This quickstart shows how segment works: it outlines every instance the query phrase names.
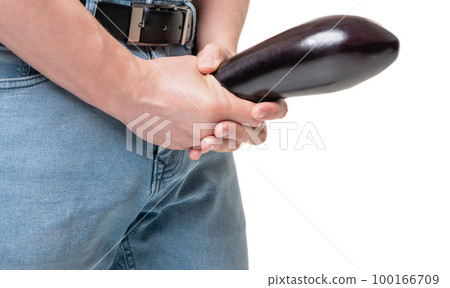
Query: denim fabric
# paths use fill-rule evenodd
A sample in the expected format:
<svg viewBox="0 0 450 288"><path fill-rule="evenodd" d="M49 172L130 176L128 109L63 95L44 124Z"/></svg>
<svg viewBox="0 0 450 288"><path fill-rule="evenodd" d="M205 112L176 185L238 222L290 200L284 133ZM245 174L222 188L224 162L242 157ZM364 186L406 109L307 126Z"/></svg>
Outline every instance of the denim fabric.
<svg viewBox="0 0 450 288"><path fill-rule="evenodd" d="M147 145L153 154L153 160L126 150L126 129L123 124L97 109L83 102L30 67L6 48L0 44L0 269L244 269L248 267L244 217L234 162L232 154L208 153L196 162L189 159L187 151L175 151ZM184 46L174 46L163 48L130 48L135 55L159 57L190 54Z"/></svg>

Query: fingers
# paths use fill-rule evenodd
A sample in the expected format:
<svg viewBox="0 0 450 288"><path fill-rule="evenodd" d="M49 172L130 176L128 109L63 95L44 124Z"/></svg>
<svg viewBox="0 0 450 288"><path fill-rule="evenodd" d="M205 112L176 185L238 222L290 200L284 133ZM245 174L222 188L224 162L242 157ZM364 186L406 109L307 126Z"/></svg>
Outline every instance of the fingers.
<svg viewBox="0 0 450 288"><path fill-rule="evenodd" d="M262 102L255 105L252 109L251 114L254 119L258 121L262 121L278 119L285 117L288 111L288 107L286 102L282 99L279 100L275 102Z"/></svg>
<svg viewBox="0 0 450 288"><path fill-rule="evenodd" d="M202 139L200 147L189 149L189 157L193 160L199 160L202 155L211 151L218 152L232 152L238 150L243 143L249 143L253 145L259 145L266 141L267 133L266 125L264 123L256 128L235 123L231 121L224 121L217 125L214 131L214 136L208 136Z"/></svg>
<svg viewBox="0 0 450 288"><path fill-rule="evenodd" d="M219 45L213 44L208 44L198 55L198 67L199 71L203 74L210 74L217 70L217 69L227 56L224 50Z"/></svg>
<svg viewBox="0 0 450 288"><path fill-rule="evenodd" d="M266 141L267 135L267 128L265 123L260 123L257 127L253 127L245 125L238 124L234 122L230 121L224 121L215 126L214 134L215 138L232 140L238 143L244 143L248 142L253 145L259 145Z"/></svg>
<svg viewBox="0 0 450 288"><path fill-rule="evenodd" d="M247 125L253 127L257 127L260 123L264 121L264 120L255 119L253 116L253 108L256 107L255 103L245 100L239 98L234 95L227 91L229 93L233 96L230 97L231 101L231 109L227 111L228 120L231 120L235 122Z"/></svg>
<svg viewBox="0 0 450 288"><path fill-rule="evenodd" d="M197 148L190 148L189 151L189 155L190 159L195 161L199 160L202 154L203 154L201 149Z"/></svg>
<svg viewBox="0 0 450 288"><path fill-rule="evenodd" d="M203 154L207 153L211 151L223 153L228 152L232 152L237 150L241 147L242 143L229 139L223 139L217 138L213 136L210 136L203 139L201 147Z"/></svg>
<svg viewBox="0 0 450 288"><path fill-rule="evenodd" d="M257 104L239 98L232 94L224 88L225 93L232 97L232 109L228 112L229 119L240 123L244 123L249 125L255 127L260 123L266 120L271 120L281 118L285 116L287 112L287 103L282 99L275 102L265 102ZM206 74L211 74L216 70L225 59L232 55L230 51L219 45L212 43L205 46L202 51L198 54L198 68L201 73Z"/></svg>
<svg viewBox="0 0 450 288"><path fill-rule="evenodd" d="M232 152L240 148L241 144L233 140L227 139L220 139L213 136L208 136L202 140L200 148L193 148L189 149L189 156L191 160L198 161L201 157L203 155L211 151L224 153L225 152Z"/></svg>
<svg viewBox="0 0 450 288"><path fill-rule="evenodd" d="M214 130L214 136L210 136L202 139L200 148L195 151L191 152L191 158L199 159L201 155L210 151L221 152L231 152L237 150L244 143L248 142L253 145L259 145L265 142L267 135L267 127L263 121L282 118L287 114L288 110L286 102L282 99L275 102L265 102L256 104L243 100L239 99L235 101L237 102L236 109L233 109L234 118L237 122L246 124L241 124L231 121L224 121L217 124ZM251 120L245 115L249 115L248 109L250 109Z"/></svg>
<svg viewBox="0 0 450 288"><path fill-rule="evenodd" d="M189 156L191 160L198 161L201 157L203 155L211 151L218 152L232 152L240 148L241 144L233 140L225 139L219 139L213 136L209 136L202 139L200 148L193 148L189 149Z"/></svg>
<svg viewBox="0 0 450 288"><path fill-rule="evenodd" d="M265 121L270 120L280 119L286 116L288 109L287 103L282 99L275 102L263 102L256 104L252 102L240 99L241 98L234 97L233 109L230 111L229 119L239 123L247 124L248 125L254 127L258 126L260 123Z"/></svg>

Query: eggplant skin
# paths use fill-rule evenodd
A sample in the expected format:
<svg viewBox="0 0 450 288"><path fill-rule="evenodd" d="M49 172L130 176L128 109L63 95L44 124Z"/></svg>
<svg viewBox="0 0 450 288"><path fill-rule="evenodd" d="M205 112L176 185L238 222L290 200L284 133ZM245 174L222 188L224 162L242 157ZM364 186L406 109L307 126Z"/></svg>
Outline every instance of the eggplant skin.
<svg viewBox="0 0 450 288"><path fill-rule="evenodd" d="M371 20L356 16L335 15L317 19L293 28L275 36L234 56L223 63L214 74L218 81L231 92L239 97L253 102L272 101L287 97L328 93L346 89L358 84L376 75L385 69L397 59L399 51L399 41L396 36Z"/></svg>

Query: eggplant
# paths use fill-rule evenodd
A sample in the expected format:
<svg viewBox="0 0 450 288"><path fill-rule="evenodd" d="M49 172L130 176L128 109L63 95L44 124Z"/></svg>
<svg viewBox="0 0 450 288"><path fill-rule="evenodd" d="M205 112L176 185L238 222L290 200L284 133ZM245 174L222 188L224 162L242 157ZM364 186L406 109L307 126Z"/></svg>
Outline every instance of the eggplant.
<svg viewBox="0 0 450 288"><path fill-rule="evenodd" d="M287 97L328 93L350 88L376 75L385 69L397 59L399 51L399 41L396 36L371 20L356 16L335 15L317 19L293 28L275 36L232 57L223 63L214 74L220 83L231 92L240 98L255 102L272 101Z"/></svg>

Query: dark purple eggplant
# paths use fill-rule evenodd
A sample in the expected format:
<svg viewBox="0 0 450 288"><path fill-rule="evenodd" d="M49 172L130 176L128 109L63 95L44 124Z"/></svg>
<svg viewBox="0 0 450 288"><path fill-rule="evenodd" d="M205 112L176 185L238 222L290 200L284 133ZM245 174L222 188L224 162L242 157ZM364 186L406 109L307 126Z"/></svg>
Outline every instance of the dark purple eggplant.
<svg viewBox="0 0 450 288"><path fill-rule="evenodd" d="M224 62L214 74L220 83L231 92L241 98L255 102L266 101L273 101L285 97L328 93L346 89L358 84L376 75L385 69L396 60L399 50L399 41L396 36L372 21L361 17L353 16L338 16L320 18L288 30L238 54Z"/></svg>

